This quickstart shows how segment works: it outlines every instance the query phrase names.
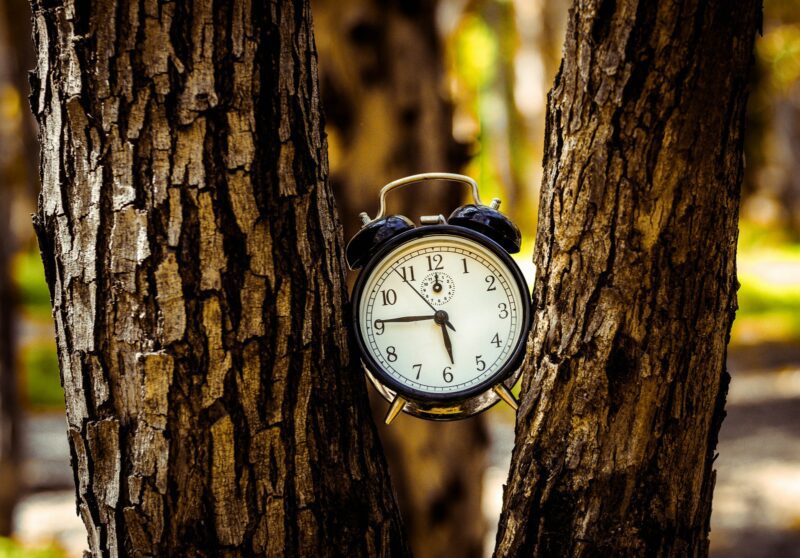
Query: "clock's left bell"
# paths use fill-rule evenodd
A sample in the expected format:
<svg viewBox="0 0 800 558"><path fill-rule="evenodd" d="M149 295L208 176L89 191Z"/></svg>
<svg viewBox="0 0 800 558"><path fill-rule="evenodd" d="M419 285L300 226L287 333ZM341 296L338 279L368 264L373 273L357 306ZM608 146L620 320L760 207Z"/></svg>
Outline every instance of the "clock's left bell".
<svg viewBox="0 0 800 558"><path fill-rule="evenodd" d="M414 223L406 217L401 215L392 215L368 223L351 238L346 247L346 259L349 267L354 270L363 267L376 252L388 241L398 235L415 227Z"/></svg>

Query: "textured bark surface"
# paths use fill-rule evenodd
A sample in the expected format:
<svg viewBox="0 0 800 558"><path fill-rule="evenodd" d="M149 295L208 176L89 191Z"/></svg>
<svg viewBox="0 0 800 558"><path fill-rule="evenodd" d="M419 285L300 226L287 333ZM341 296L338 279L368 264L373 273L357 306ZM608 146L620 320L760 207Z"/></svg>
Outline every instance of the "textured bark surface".
<svg viewBox="0 0 800 558"><path fill-rule="evenodd" d="M497 556L705 556L714 481L713 460L729 380L725 367L726 346L736 306L735 256L739 194L743 170L742 142L747 76L760 17L760 1L748 0L733 6L720 1L640 2L633 0L578 0L571 10L562 66L549 98L548 136L536 252L535 321L517 425L516 443L498 536Z"/></svg>
<svg viewBox="0 0 800 558"><path fill-rule="evenodd" d="M327 182L327 154L319 116L316 57L307 2L102 0L95 2L34 3L35 39L38 57L31 104L41 126L43 185L37 227L53 304L79 510L87 526L92 553L97 556L404 555L406 545L380 444L369 415L363 377L348 347L341 239Z"/></svg>
<svg viewBox="0 0 800 558"><path fill-rule="evenodd" d="M373 216L377 210L379 187L394 179L419 172L439 170L457 172L466 161L466 147L456 142L452 134L452 108L447 99L442 46L436 27L435 14L438 2L379 2L375 0L350 0L343 2L312 0L319 49L323 104L327 118L326 128L332 145L331 179L347 239L360 228L359 212L367 211ZM486 528L481 505L483 475L486 467L488 439L483 417L452 423L435 423L401 415L391 427L378 426L414 555L418 558L446 556L482 557ZM465 189L453 184L423 184L390 196L390 211L402 213L415 220L425 214L450 213L464 197ZM375 422L382 422L388 404L372 390Z"/></svg>

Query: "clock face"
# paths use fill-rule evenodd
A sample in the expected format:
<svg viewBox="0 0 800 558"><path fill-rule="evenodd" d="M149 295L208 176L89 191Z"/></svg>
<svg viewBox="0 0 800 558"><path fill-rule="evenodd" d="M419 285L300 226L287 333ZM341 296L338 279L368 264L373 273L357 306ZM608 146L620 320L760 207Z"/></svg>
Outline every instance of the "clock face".
<svg viewBox="0 0 800 558"><path fill-rule="evenodd" d="M519 362L528 327L530 298L527 287L518 268L503 250L475 240L481 236L469 232L448 233L443 227L431 232L418 228L404 241L377 258L361 275L355 291L357 335L368 368L392 389L411 397L431 399L455 399L481 392L505 378Z"/></svg>

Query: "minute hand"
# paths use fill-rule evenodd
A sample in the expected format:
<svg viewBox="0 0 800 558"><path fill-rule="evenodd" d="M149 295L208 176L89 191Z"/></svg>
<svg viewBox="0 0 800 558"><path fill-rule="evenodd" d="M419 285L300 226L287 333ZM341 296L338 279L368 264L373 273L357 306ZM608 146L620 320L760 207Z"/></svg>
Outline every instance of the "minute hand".
<svg viewBox="0 0 800 558"><path fill-rule="evenodd" d="M433 319L436 317L433 315L428 315L426 316L413 316L401 317L389 319L384 319L378 320L383 323L396 322L412 322Z"/></svg>

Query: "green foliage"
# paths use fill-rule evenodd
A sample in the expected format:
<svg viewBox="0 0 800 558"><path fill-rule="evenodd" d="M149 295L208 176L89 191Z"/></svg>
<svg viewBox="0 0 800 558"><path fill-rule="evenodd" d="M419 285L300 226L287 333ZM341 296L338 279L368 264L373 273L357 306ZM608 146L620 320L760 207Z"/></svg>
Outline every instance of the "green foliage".
<svg viewBox="0 0 800 558"><path fill-rule="evenodd" d="M61 387L58 363L55 343L51 340L40 340L25 346L20 354L23 374L23 386L26 402L35 409L44 410L60 410L64 408L64 394Z"/></svg>
<svg viewBox="0 0 800 558"><path fill-rule="evenodd" d="M43 265L39 253L34 249L19 253L14 260L13 271L23 310L35 317L49 320L50 314L50 297L48 288L46 284Z"/></svg>
<svg viewBox="0 0 800 558"><path fill-rule="evenodd" d="M800 245L782 242L769 233L743 223L738 258L740 288L738 294L739 307L732 331L732 342L737 343L754 343L766 341L799 342L800 338Z"/></svg>
<svg viewBox="0 0 800 558"><path fill-rule="evenodd" d="M763 38L756 43L756 51L760 61L765 65L768 70L771 84L774 88L780 91L785 91L792 87L800 78L800 25L778 25L766 32Z"/></svg>
<svg viewBox="0 0 800 558"><path fill-rule="evenodd" d="M0 537L0 558L65 558L64 552L54 546L41 546L36 548L32 548L25 546L11 539Z"/></svg>

